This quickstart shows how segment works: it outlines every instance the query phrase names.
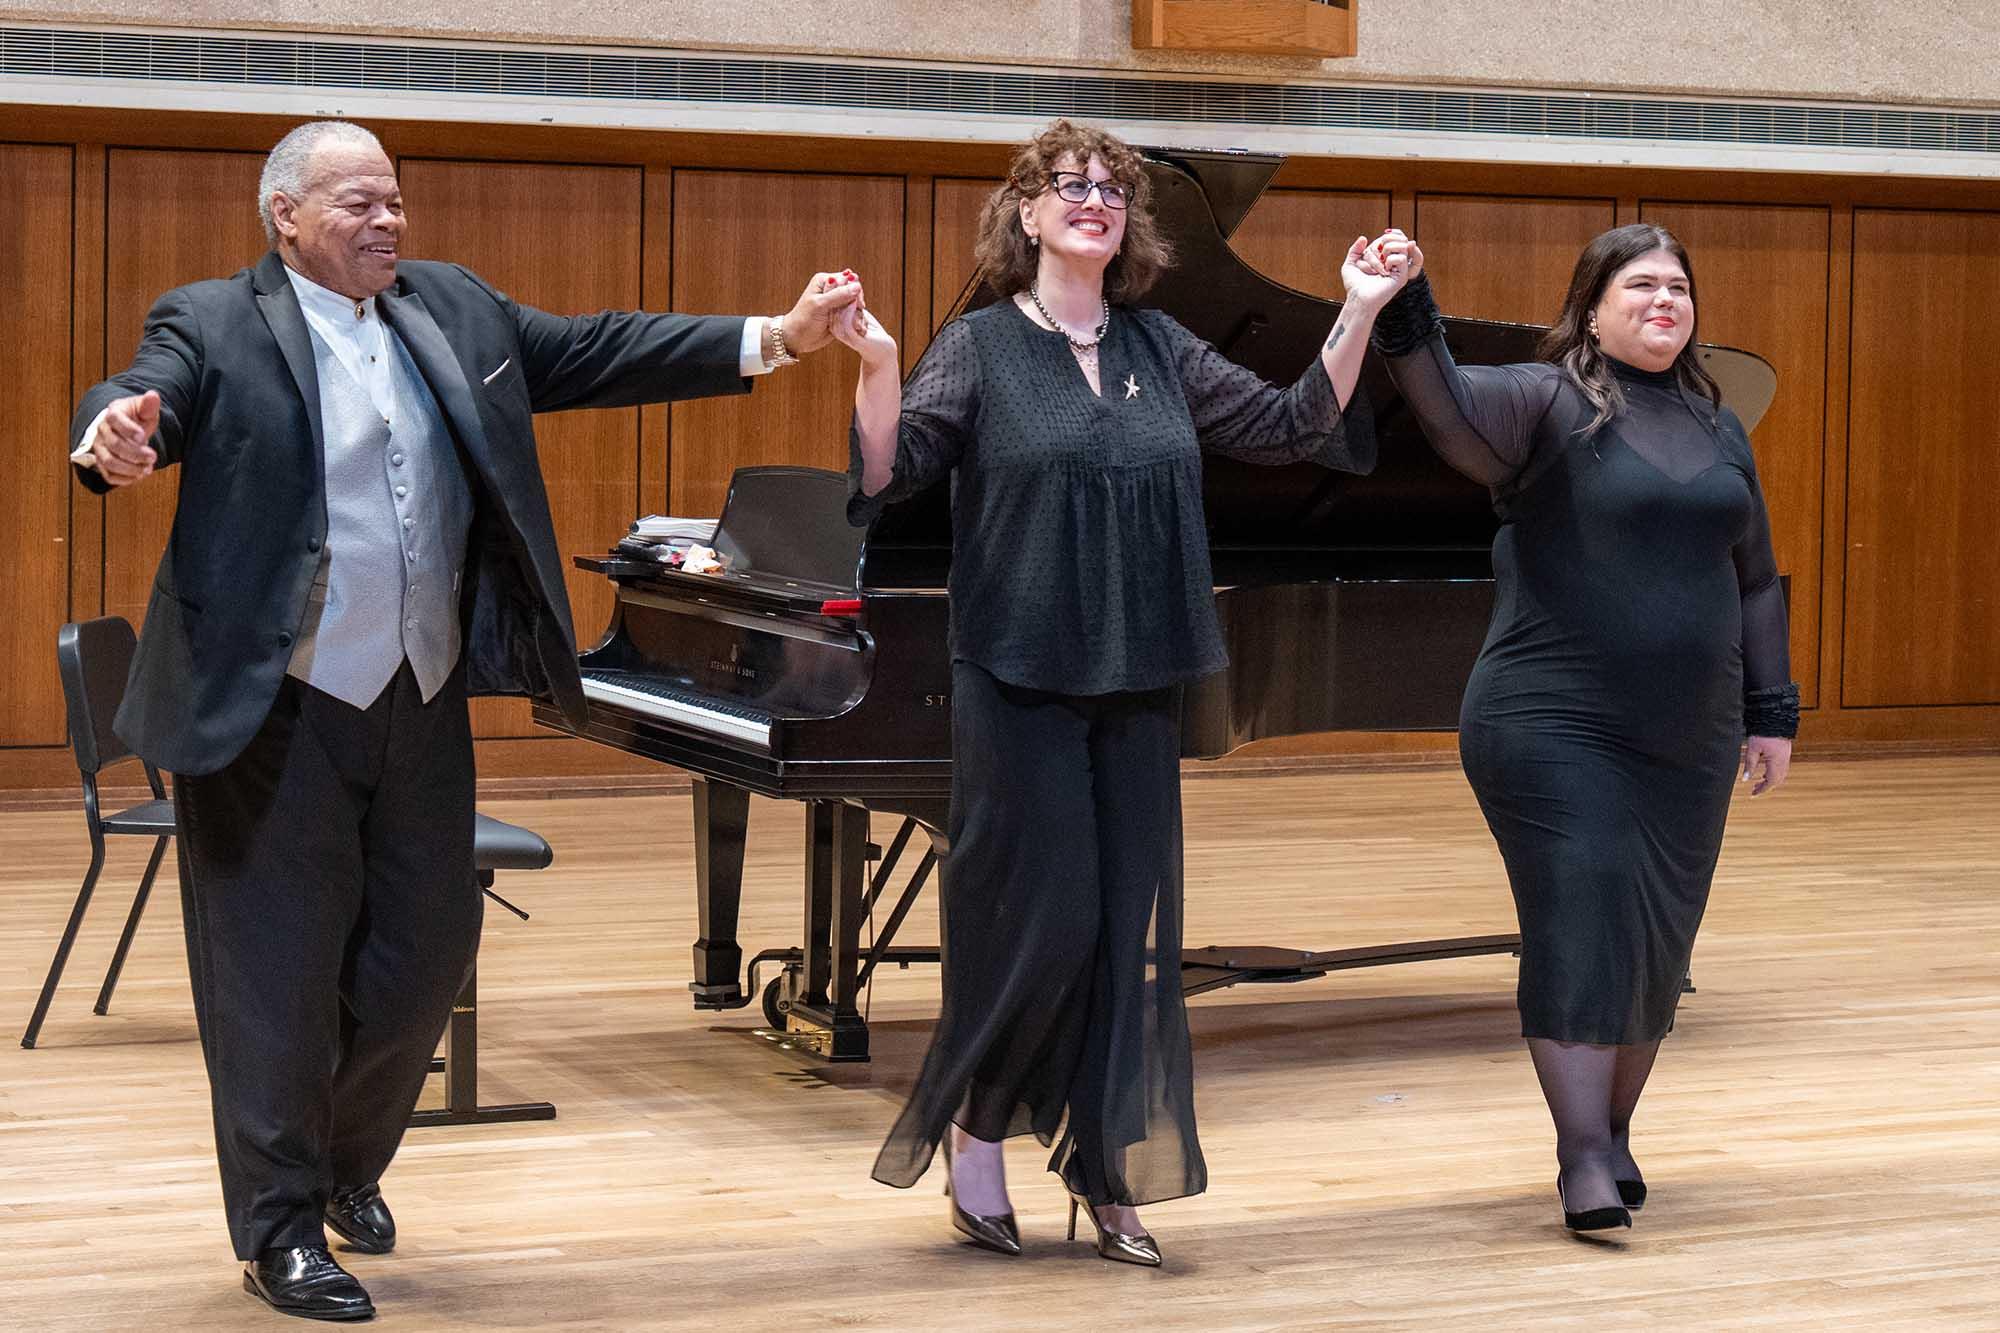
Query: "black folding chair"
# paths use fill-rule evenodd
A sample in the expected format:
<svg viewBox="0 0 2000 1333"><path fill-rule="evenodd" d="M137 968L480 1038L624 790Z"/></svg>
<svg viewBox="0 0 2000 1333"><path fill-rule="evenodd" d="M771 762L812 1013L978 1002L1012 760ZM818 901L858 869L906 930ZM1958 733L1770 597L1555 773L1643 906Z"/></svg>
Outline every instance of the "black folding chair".
<svg viewBox="0 0 2000 1333"><path fill-rule="evenodd" d="M153 798L107 817L101 814L97 775L111 765L136 757L113 733L111 723L124 691L137 640L131 625L121 617L106 617L65 625L59 630L57 654L66 703L70 743L81 777L84 812L91 845L91 860L22 1041L22 1047L33 1049L105 861L107 835L153 836L155 844L93 1010L105 1014L170 839L175 833L174 811L157 768L140 759Z"/></svg>
<svg viewBox="0 0 2000 1333"><path fill-rule="evenodd" d="M140 758L153 799L106 817L101 816L97 774L116 763L137 758L114 734L110 726L124 692L137 640L131 624L119 616L63 625L58 636L58 660L66 699L70 739L82 781L84 810L92 848L92 857L21 1045L33 1049L104 864L107 834L152 835L156 842L94 1008L105 1015L168 844L175 833L174 811L157 768ZM455 1124L554 1118L555 1108L546 1102L480 1107L477 1098L476 968L466 979L449 1021L445 1053L432 1067L446 1076L446 1106L416 1113L412 1124ZM492 891L496 871L542 869L554 860L551 846L535 832L475 813L474 860L483 893L524 920L528 914Z"/></svg>

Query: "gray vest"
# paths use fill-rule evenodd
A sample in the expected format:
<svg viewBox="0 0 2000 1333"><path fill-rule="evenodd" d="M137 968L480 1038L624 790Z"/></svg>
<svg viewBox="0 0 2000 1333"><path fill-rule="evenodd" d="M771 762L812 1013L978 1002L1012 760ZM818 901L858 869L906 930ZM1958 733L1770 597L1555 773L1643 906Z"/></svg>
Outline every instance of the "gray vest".
<svg viewBox="0 0 2000 1333"><path fill-rule="evenodd" d="M372 704L407 657L425 700L432 698L448 677L460 653L458 590L472 513L472 496L436 401L394 330L385 330L391 357L394 411L387 420L316 332L312 334L322 411L328 531L305 620L288 667L289 674L360 709Z"/></svg>

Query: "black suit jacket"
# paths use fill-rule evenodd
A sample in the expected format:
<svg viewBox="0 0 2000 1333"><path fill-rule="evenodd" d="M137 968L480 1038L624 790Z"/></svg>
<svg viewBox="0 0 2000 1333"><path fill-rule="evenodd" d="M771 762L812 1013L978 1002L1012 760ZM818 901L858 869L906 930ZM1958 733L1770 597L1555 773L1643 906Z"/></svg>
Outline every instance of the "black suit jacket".
<svg viewBox="0 0 2000 1333"><path fill-rule="evenodd" d="M114 730L140 755L169 771L199 775L223 768L262 726L284 677L327 530L322 431L314 355L308 329L282 262L275 253L234 276L176 288L154 304L132 366L84 394L71 427L73 443L111 400L150 389L160 391L159 462L179 465L179 510L151 593L141 643ZM554 701L580 725L585 709L562 571L532 429L533 412L617 406L748 391L739 369L741 319L630 312L564 318L518 305L465 269L444 263L404 261L377 308L408 349L448 422L477 502L463 580L464 656L470 695L522 695ZM77 469L92 490L108 489L95 469Z"/></svg>

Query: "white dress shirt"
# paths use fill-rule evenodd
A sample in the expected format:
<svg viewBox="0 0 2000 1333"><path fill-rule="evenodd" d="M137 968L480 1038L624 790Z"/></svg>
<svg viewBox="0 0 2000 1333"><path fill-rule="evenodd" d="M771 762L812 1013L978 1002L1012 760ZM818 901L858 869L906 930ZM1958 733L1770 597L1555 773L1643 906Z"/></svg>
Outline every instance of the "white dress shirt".
<svg viewBox="0 0 2000 1333"><path fill-rule="evenodd" d="M374 296L358 301L319 285L288 267L286 272L307 323L351 378L367 392L377 411L391 427L394 396L391 380L387 331L377 312Z"/></svg>

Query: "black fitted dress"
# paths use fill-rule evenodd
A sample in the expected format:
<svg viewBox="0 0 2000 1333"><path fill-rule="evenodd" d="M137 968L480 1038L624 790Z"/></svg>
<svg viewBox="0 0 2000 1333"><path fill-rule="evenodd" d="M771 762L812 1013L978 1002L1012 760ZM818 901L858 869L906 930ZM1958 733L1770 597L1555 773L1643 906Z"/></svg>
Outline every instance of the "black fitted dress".
<svg viewBox="0 0 2000 1333"><path fill-rule="evenodd" d="M1378 336L1395 381L1437 452L1456 469L1491 487L1502 525L1493 545L1496 611L1463 699L1459 738L1463 765L1502 853L1516 901L1523 944L1518 997L1524 1036L1602 1045L1656 1041L1671 1024L1721 842L1748 714L1758 735L1792 735L1797 695L1788 678L1787 617L1751 447L1735 414L1681 389L1674 378L1611 362L1625 408L1594 434L1584 430L1596 412L1569 375L1550 364L1456 367L1421 279L1393 305Z"/></svg>

